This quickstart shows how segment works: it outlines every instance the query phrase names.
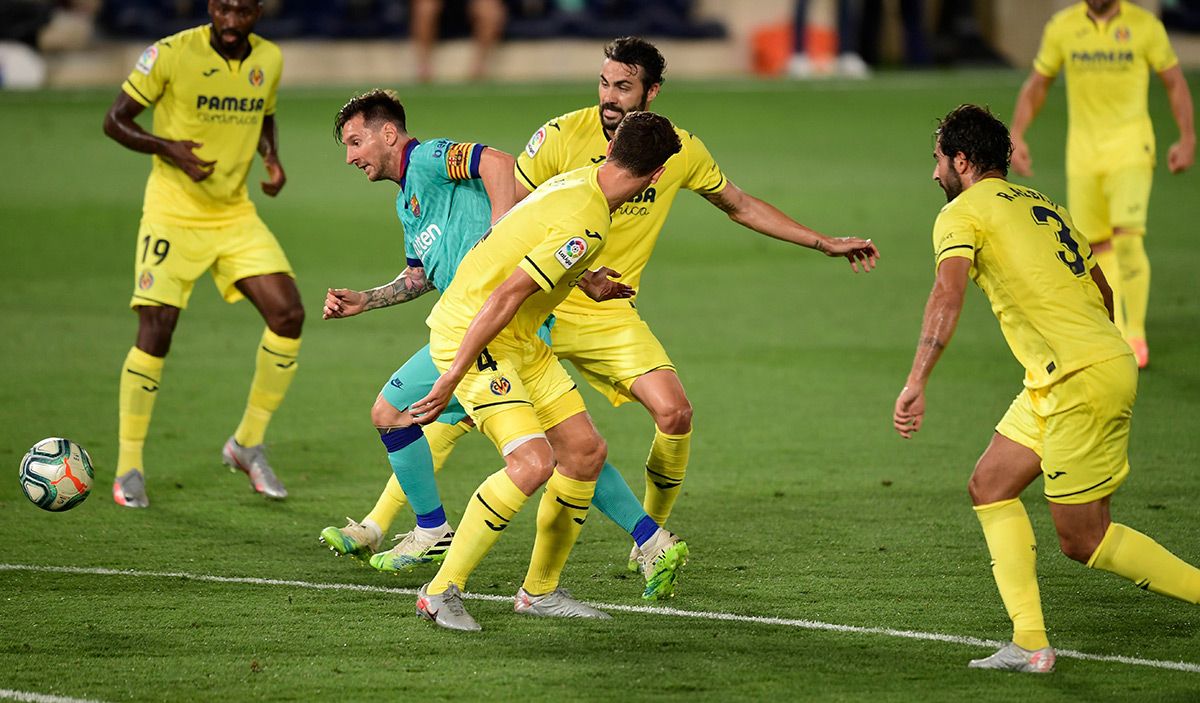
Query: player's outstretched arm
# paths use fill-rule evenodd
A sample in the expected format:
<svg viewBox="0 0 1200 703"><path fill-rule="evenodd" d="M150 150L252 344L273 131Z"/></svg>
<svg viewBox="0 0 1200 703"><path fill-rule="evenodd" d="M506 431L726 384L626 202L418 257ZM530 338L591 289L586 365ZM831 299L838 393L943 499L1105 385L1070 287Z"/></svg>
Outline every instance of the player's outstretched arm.
<svg viewBox="0 0 1200 703"><path fill-rule="evenodd" d="M286 182L286 176L278 157L277 144L277 127L274 115L267 115L263 117L262 128L257 152L261 155L269 180L261 182L262 191L272 198L278 194Z"/></svg>
<svg viewBox="0 0 1200 703"><path fill-rule="evenodd" d="M516 161L509 153L488 147L483 150L479 165L479 174L492 207L491 223L495 224L518 200L518 189L523 190L516 181L515 174Z"/></svg>
<svg viewBox="0 0 1200 703"><path fill-rule="evenodd" d="M348 289L328 289L323 310L323 319L332 319L350 317L369 310L400 304L417 298L435 288L426 277L424 267L406 267L399 276L390 283L361 292Z"/></svg>
<svg viewBox="0 0 1200 703"><path fill-rule="evenodd" d="M493 291L470 323L448 370L440 376L427 396L410 407L416 423L424 425L433 422L445 410L454 391L469 369L470 365L476 363L486 346L510 323L525 300L541 289L538 285L524 270L518 268L499 286Z"/></svg>
<svg viewBox="0 0 1200 703"><path fill-rule="evenodd" d="M176 141L164 139L147 132L134 120L145 109L142 105L122 91L118 95L106 114L103 127L105 134L127 148L137 152L157 155L179 167L195 182L200 182L212 174L216 162L201 159L192 151L203 145L189 140Z"/></svg>
<svg viewBox="0 0 1200 703"><path fill-rule="evenodd" d="M586 271L580 278L577 285L588 297L597 302L602 302L613 299L624 299L631 298L637 292L632 287L611 279L621 278L621 274L607 267L601 267L594 271Z"/></svg>
<svg viewBox="0 0 1200 703"><path fill-rule="evenodd" d="M962 308L972 260L958 257L944 259L939 266L934 285L927 302L919 341L910 373L894 407L893 426L904 439L911 438L921 427L925 410L925 387L934 367L954 333Z"/></svg>
<svg viewBox="0 0 1200 703"><path fill-rule="evenodd" d="M726 185L721 191L703 196L711 203L726 213L734 222L770 237L820 251L830 257L844 257L849 261L854 272L858 272L860 268L866 273L873 269L880 255L878 250L871 240L852 237L836 238L828 237L797 222L767 202L746 193L728 180Z"/></svg>
<svg viewBox="0 0 1200 703"><path fill-rule="evenodd" d="M1054 78L1045 76L1033 69L1019 92L1012 120L1011 131L1012 148L1011 165L1014 172L1023 177L1033 177L1032 160L1029 148L1024 138L1025 133L1041 109Z"/></svg>
<svg viewBox="0 0 1200 703"><path fill-rule="evenodd" d="M1179 140L1172 144L1168 151L1168 168L1172 174L1182 173L1194 164L1196 144L1194 125L1193 103L1187 81L1178 63L1159 74L1164 83L1174 118L1180 133Z"/></svg>

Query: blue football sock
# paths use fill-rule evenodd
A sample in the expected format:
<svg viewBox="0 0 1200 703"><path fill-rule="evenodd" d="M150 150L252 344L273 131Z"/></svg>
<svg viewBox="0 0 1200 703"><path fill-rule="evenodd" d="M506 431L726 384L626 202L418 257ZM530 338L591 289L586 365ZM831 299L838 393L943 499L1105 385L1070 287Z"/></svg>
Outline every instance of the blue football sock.
<svg viewBox="0 0 1200 703"><path fill-rule="evenodd" d="M444 522L444 513L434 474L432 454L419 424L407 427L394 429L382 434L381 439L388 451L388 458L397 479L416 515L421 516L434 515L440 511ZM439 522L428 526L438 526Z"/></svg>
<svg viewBox="0 0 1200 703"><path fill-rule="evenodd" d="M617 469L606 461L598 478L592 505L632 536L642 520L648 517L641 503L635 496Z"/></svg>
<svg viewBox="0 0 1200 703"><path fill-rule="evenodd" d="M643 546L659 529L659 525L647 514L638 522L631 534L636 543L639 547Z"/></svg>
<svg viewBox="0 0 1200 703"><path fill-rule="evenodd" d="M446 515L443 507L440 504L437 509L429 513L417 514L416 518L417 526L423 528L435 528L447 523Z"/></svg>

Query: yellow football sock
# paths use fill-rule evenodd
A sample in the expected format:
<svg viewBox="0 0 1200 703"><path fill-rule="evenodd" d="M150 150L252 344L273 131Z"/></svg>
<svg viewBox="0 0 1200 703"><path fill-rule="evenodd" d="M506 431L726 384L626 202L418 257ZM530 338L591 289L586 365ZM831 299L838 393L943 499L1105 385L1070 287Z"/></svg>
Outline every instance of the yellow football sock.
<svg viewBox="0 0 1200 703"><path fill-rule="evenodd" d="M1124 323L1123 334L1130 339L1146 339L1145 323L1150 290L1151 272L1150 263L1144 248L1144 236L1137 234L1128 234L1113 237L1114 250L1118 259L1121 277L1120 286L1124 303Z"/></svg>
<svg viewBox="0 0 1200 703"><path fill-rule="evenodd" d="M267 426L273 414L280 404L295 375L297 367L297 358L301 340L278 336L266 328L263 333L256 357L256 369L243 418L233 436L240 446L248 447L262 444Z"/></svg>
<svg viewBox="0 0 1200 703"><path fill-rule="evenodd" d="M1124 303L1122 287L1122 274L1120 262L1115 246L1111 246L1103 251L1094 253L1094 257L1102 270L1113 293L1114 307L1114 321L1123 334L1125 328Z"/></svg>
<svg viewBox="0 0 1200 703"><path fill-rule="evenodd" d="M1180 559L1149 537L1131 528L1114 522L1110 525L1098 547L1087 563L1087 567L1105 570L1133 581L1138 587L1191 603L1200 603L1200 570Z"/></svg>
<svg viewBox="0 0 1200 703"><path fill-rule="evenodd" d="M976 514L981 524L992 561L992 570L998 589L1014 628L1013 642L1026 650L1034 650L1049 646L1042 611L1036 573L1036 541L1028 515L1019 499L1011 499L974 507Z"/></svg>
<svg viewBox="0 0 1200 703"><path fill-rule="evenodd" d="M380 528L383 533L388 531L397 514L407 504L407 498L394 473L391 473L385 488L371 512L365 517L363 522L370 520L375 522Z"/></svg>
<svg viewBox="0 0 1200 703"><path fill-rule="evenodd" d="M464 421L452 425L439 422L435 422L424 426L423 433L429 445L433 458L433 464L435 473L441 470L459 438L463 437L473 428Z"/></svg>
<svg viewBox="0 0 1200 703"><path fill-rule="evenodd" d="M488 477L472 496L457 529L451 546L441 567L428 586L427 594L441 594L452 582L464 590L468 578L499 538L501 533L526 502L527 498L502 469Z"/></svg>
<svg viewBox="0 0 1200 703"><path fill-rule="evenodd" d="M680 491L689 459L691 432L679 435L673 435L664 433L656 427L656 432L646 464L646 477L643 507L648 515L659 525L665 525Z"/></svg>
<svg viewBox="0 0 1200 703"><path fill-rule="evenodd" d="M133 346L128 353L123 365L119 382L119 450L115 476L121 476L136 468L145 471L143 460L143 450L165 360L151 355Z"/></svg>
<svg viewBox="0 0 1200 703"><path fill-rule="evenodd" d="M596 481L580 481L565 476L556 469L548 481L539 505L537 520L537 532L531 560L523 586L530 595L543 595L556 589L568 557L579 536L595 491Z"/></svg>

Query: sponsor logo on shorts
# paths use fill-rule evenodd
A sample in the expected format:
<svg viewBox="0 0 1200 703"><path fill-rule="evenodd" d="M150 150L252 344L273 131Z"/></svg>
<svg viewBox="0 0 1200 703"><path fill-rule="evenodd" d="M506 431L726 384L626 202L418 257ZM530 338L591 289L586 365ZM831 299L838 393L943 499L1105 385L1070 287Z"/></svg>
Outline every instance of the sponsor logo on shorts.
<svg viewBox="0 0 1200 703"><path fill-rule="evenodd" d="M415 217L420 217L421 210L420 209L420 205L417 198L414 194L411 198L409 204L409 208Z"/></svg>
<svg viewBox="0 0 1200 703"><path fill-rule="evenodd" d="M389 382L393 386L399 389L404 389L404 384L402 380L398 378L393 377Z"/></svg>
<svg viewBox="0 0 1200 703"><path fill-rule="evenodd" d="M143 270L140 274L138 280L138 287L142 290L148 290L154 285L155 279L152 273L148 270Z"/></svg>
<svg viewBox="0 0 1200 703"><path fill-rule="evenodd" d="M156 46L152 45L143 52L135 65L135 70L145 75L149 75L154 64L158 57L158 51Z"/></svg>
<svg viewBox="0 0 1200 703"><path fill-rule="evenodd" d="M546 139L546 127L541 127L532 135L525 148L526 153L531 159L535 156Z"/></svg>
<svg viewBox="0 0 1200 703"><path fill-rule="evenodd" d="M494 395L501 396L506 395L511 389L511 384L506 377L500 376L492 380L490 384L490 390Z"/></svg>
<svg viewBox="0 0 1200 703"><path fill-rule="evenodd" d="M250 84L255 87L260 87L264 84L265 75L263 70L260 66L255 66L249 72L248 77Z"/></svg>
<svg viewBox="0 0 1200 703"><path fill-rule="evenodd" d="M588 247L586 240L581 237L577 236L571 238L561 247L556 251L555 256L556 260L566 269L572 268L586 252Z"/></svg>

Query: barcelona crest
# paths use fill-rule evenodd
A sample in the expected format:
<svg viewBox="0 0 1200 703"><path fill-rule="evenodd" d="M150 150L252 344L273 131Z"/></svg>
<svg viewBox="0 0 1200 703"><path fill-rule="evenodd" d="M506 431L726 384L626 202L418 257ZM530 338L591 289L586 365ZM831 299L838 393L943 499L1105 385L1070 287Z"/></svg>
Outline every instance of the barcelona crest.
<svg viewBox="0 0 1200 703"><path fill-rule="evenodd" d="M409 208L415 217L420 217L420 206L417 198L414 194L410 200L409 204Z"/></svg>
<svg viewBox="0 0 1200 703"><path fill-rule="evenodd" d="M261 87L264 81L265 75L261 67L255 66L249 72L248 76L250 84L255 87Z"/></svg>

